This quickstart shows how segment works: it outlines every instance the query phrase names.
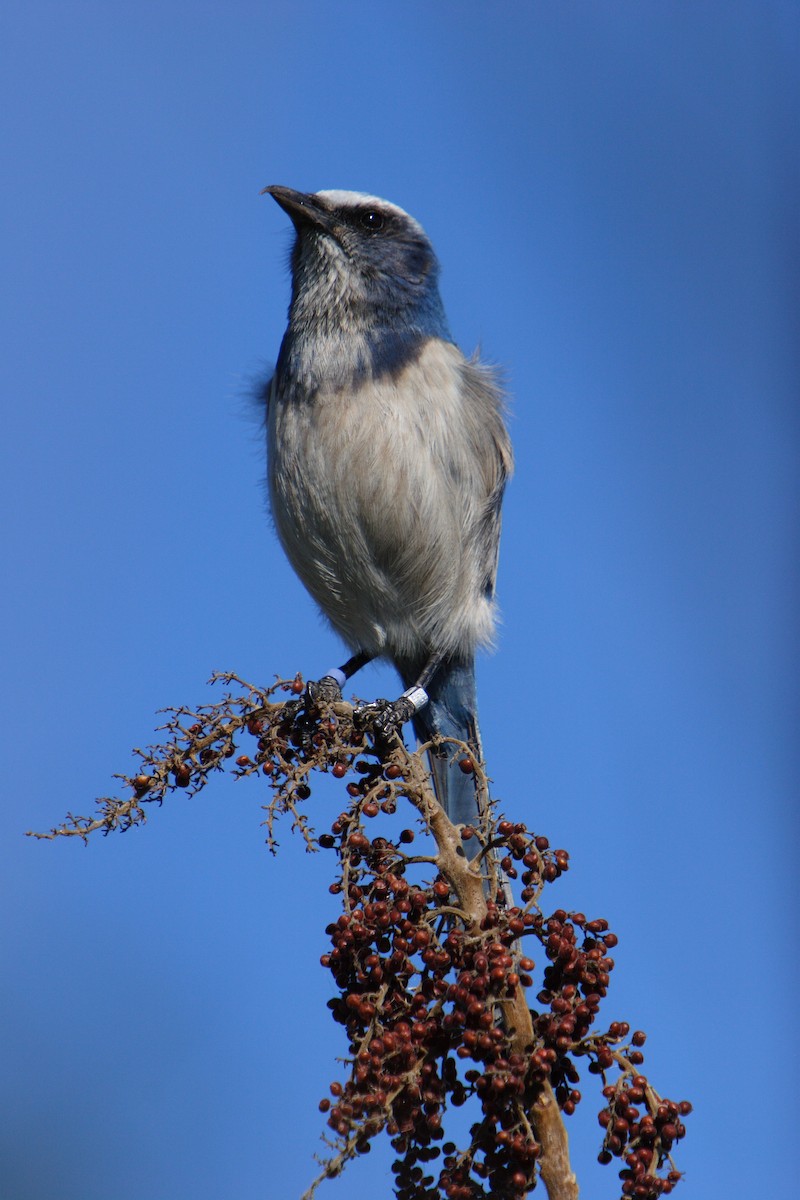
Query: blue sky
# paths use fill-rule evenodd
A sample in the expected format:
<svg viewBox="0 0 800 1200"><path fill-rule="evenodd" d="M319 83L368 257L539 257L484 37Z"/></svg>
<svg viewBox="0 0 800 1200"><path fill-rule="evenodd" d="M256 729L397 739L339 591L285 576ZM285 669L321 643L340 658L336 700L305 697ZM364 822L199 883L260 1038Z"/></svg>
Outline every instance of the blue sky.
<svg viewBox="0 0 800 1200"><path fill-rule="evenodd" d="M552 900L609 919L620 940L606 1015L648 1029L647 1068L660 1090L696 1104L679 1157L683 1200L794 1195L796 933L798 389L798 8L783 2L409 3L61 3L11 2L0 20L4 246L2 396L4 714L2 1088L0 1194L10 1200L243 1200L299 1196L312 1176L322 1122L316 1108L346 1048L326 1009L328 982L318 962L332 910L328 858L309 858L287 835L277 861L264 849L257 786L223 783L191 802L179 793L140 830L90 845L34 843L21 835L87 809L151 736L159 706L205 701L209 672L227 667L256 680L325 669L340 653L283 559L264 513L260 435L248 399L253 381L271 369L285 322L287 219L259 190L266 184L364 189L401 203L425 225L441 258L443 299L457 340L504 366L512 399L517 472L507 498L499 584L504 617L498 652L479 664L482 722L489 766L504 808L570 851L573 867ZM599 1132L590 1085L569 1129L585 1196L615 1196L615 1173L596 1164ZM331 1200L388 1196L385 1146L326 1188ZM358 683L363 695L394 691L390 673L370 667ZM321 826L340 808L339 792L323 789L314 798Z"/></svg>

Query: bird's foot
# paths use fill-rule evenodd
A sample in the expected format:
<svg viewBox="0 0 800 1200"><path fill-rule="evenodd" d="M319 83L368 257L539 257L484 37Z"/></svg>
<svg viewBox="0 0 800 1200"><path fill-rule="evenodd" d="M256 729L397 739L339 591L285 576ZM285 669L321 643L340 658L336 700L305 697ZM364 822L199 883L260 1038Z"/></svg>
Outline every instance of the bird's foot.
<svg viewBox="0 0 800 1200"><path fill-rule="evenodd" d="M331 674L327 674L316 681L309 681L306 686L305 701L306 706L317 706L322 703L336 703L342 701L342 687L338 679Z"/></svg>
<svg viewBox="0 0 800 1200"><path fill-rule="evenodd" d="M341 686L338 679L331 674L327 674L317 681L309 681L302 696L295 700L285 701L283 708L283 720L301 733L304 748L310 743L320 715L320 706L342 701Z"/></svg>
<svg viewBox="0 0 800 1200"><path fill-rule="evenodd" d="M382 740L389 740L394 735L399 734L403 726L413 715L414 709L402 698L396 701L381 699L357 707L354 711L354 721L357 727L367 730Z"/></svg>
<svg viewBox="0 0 800 1200"><path fill-rule="evenodd" d="M411 687L398 700L392 701L380 699L368 704L358 706L354 711L354 720L356 725L369 730L381 740L390 740L394 735L399 735L403 725L413 717L415 713L427 703L428 697L423 688Z"/></svg>

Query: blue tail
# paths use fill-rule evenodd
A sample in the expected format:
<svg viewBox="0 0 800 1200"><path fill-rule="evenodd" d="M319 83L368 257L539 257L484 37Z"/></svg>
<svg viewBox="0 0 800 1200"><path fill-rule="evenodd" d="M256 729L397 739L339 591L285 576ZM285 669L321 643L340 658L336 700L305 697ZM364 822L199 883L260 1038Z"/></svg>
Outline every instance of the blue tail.
<svg viewBox="0 0 800 1200"><path fill-rule="evenodd" d="M429 698L428 704L415 715L413 723L419 741L427 741L436 736L455 738L468 744L477 763L483 759L478 722L474 661L443 663L426 688ZM481 799L475 776L462 771L458 761L464 757L463 749L450 744L428 752L435 793L453 824L477 824L481 815ZM416 673L404 665L399 669L406 687L415 682ZM471 857L479 850L476 842L465 844Z"/></svg>

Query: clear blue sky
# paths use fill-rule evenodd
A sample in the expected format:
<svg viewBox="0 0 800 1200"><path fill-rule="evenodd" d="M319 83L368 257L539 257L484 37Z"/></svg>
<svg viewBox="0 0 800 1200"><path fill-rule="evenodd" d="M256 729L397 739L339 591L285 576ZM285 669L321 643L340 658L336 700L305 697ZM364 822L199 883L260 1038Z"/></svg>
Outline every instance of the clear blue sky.
<svg viewBox="0 0 800 1200"><path fill-rule="evenodd" d="M572 870L552 900L609 919L621 938L607 1015L649 1030L647 1062L655 1085L696 1105L680 1158L683 1200L795 1197L796 987L798 380L798 6L775 0L372 4L11 0L0 19L3 206L2 496L4 684L2 1091L0 1194L4 1200L292 1200L312 1177L322 1122L316 1108L346 1046L324 1005L329 858L308 858L288 837L277 861L264 850L257 786L221 784L191 803L180 793L141 830L90 845L33 843L21 833L88 809L150 737L160 705L204 701L210 670L228 668L255 679L324 669L340 654L281 555L263 512L261 442L246 399L252 380L271 369L285 322L287 220L259 191L265 184L366 189L400 203L424 223L442 260L444 298L457 340L504 365L512 394L517 473L507 499L500 582L504 621L498 653L479 664L484 741L502 805L572 853ZM591 1087L569 1127L586 1198L615 1197L616 1174L595 1164L600 1133ZM385 1147L322 1192L333 1200L389 1196ZM389 674L367 670L359 686L368 695L394 689ZM340 793L322 790L312 803L326 824Z"/></svg>

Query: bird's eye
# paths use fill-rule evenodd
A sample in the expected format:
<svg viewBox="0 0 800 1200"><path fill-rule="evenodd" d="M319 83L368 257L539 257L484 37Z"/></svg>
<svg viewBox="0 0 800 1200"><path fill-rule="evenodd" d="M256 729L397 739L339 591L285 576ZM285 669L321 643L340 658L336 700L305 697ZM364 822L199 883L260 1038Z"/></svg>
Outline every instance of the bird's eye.
<svg viewBox="0 0 800 1200"><path fill-rule="evenodd" d="M360 214L359 221L362 228L368 231L373 232L379 231L384 227L385 221L384 215L375 210L367 210Z"/></svg>

